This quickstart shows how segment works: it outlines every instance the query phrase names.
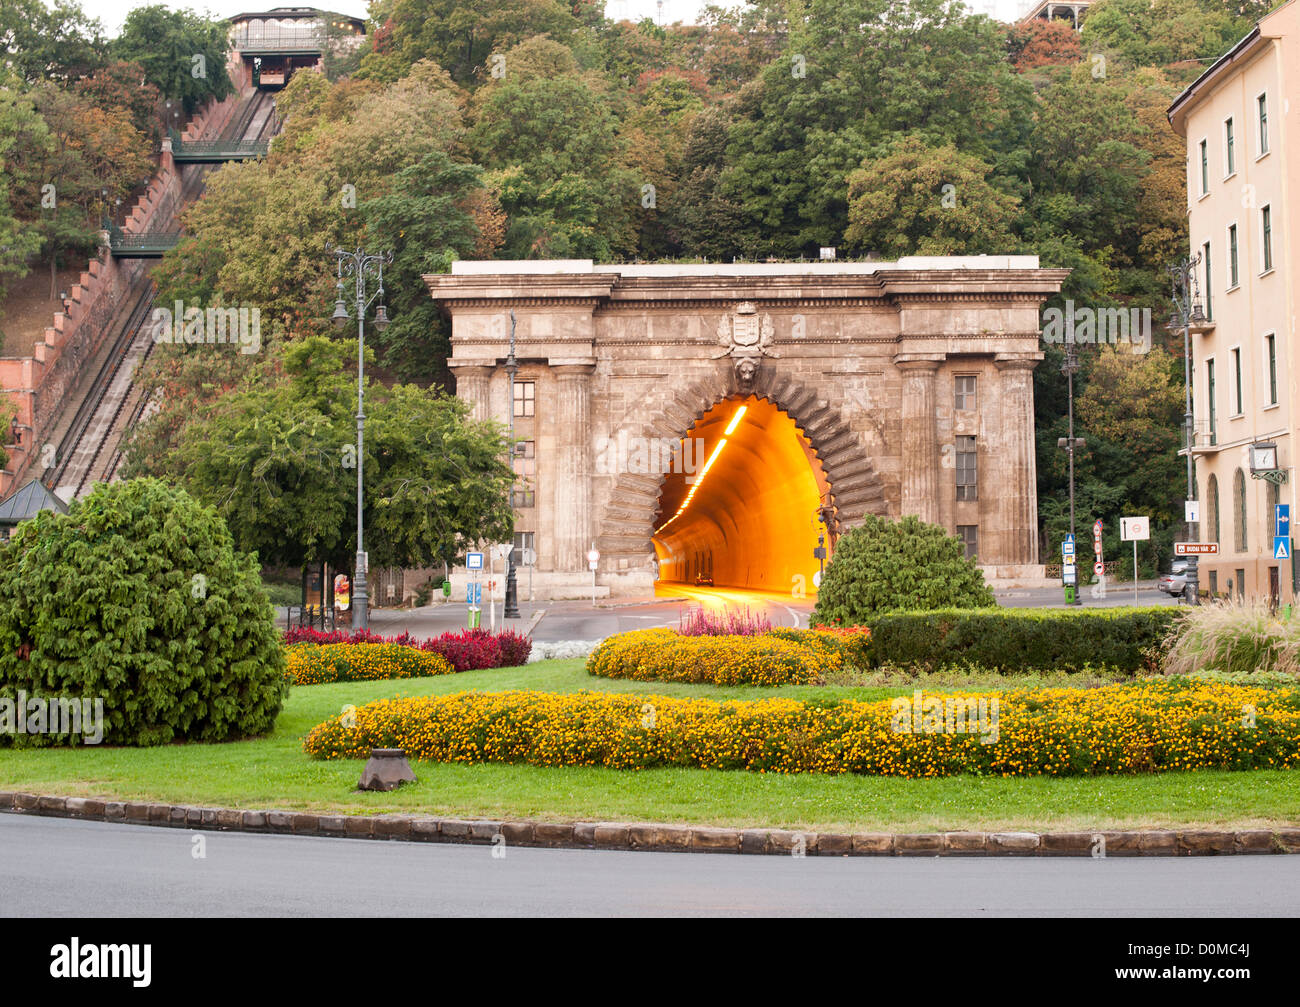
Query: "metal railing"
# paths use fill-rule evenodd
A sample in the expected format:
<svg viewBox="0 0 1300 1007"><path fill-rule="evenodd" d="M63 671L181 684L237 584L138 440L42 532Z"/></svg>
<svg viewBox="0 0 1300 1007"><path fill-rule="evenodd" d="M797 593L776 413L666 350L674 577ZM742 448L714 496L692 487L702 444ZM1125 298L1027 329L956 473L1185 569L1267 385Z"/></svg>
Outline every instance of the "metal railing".
<svg viewBox="0 0 1300 1007"><path fill-rule="evenodd" d="M230 39L231 48L242 53L322 52L327 40L326 33L318 27L307 28L265 29L251 29L235 32Z"/></svg>
<svg viewBox="0 0 1300 1007"><path fill-rule="evenodd" d="M174 129L170 132L172 157L176 162L220 162L234 160L244 160L265 156L269 147L269 142L264 140L183 140Z"/></svg>
<svg viewBox="0 0 1300 1007"><path fill-rule="evenodd" d="M107 232L110 252L113 256L121 258L152 258L159 257L176 246L181 236L180 231L151 231L131 233L123 232L118 226L110 224L103 228Z"/></svg>

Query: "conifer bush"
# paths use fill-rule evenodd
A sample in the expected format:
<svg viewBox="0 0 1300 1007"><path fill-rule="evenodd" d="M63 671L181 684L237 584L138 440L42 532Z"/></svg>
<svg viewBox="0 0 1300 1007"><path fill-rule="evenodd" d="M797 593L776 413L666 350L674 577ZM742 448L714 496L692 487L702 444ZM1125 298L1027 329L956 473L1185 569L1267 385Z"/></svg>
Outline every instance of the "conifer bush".
<svg viewBox="0 0 1300 1007"><path fill-rule="evenodd" d="M264 733L272 727L287 691L284 652L254 556L236 552L225 521L184 492L153 478L97 486L85 499L72 503L67 514L44 512L22 524L0 548L0 696L103 698L104 744L153 746L177 740L217 741ZM35 735L0 735L0 743L37 744L74 739Z"/></svg>

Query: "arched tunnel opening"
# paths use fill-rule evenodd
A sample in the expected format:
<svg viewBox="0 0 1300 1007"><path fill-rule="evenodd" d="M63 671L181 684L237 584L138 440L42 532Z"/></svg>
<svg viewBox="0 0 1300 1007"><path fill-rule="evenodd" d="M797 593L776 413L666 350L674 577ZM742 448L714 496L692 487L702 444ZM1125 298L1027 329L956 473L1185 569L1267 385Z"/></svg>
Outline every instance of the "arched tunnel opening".
<svg viewBox="0 0 1300 1007"><path fill-rule="evenodd" d="M703 584L789 593L796 587L813 594L813 575L820 567L814 555L823 526L818 521L818 509L829 500L829 483L813 448L789 415L769 401L752 396L724 399L702 415L685 435L679 466L675 464L662 485L652 539L659 562L659 580L664 583Z"/></svg>

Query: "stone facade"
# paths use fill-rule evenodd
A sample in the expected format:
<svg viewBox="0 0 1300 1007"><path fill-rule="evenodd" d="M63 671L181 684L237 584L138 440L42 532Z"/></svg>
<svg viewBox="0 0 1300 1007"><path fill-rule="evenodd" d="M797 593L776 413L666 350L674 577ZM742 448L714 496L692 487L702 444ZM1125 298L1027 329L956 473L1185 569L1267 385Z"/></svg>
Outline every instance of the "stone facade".
<svg viewBox="0 0 1300 1007"><path fill-rule="evenodd" d="M590 261L458 262L450 274L425 277L432 295L452 320L450 369L475 416L506 422L513 397L504 367L513 310L516 318L516 440L531 442L533 457L520 460L533 492L517 510L517 529L534 535L540 596L591 595L586 551L598 547L600 594L647 593L657 569L652 541L663 474L602 470L595 463L596 445L623 438L633 443L677 441L707 410L727 399L765 398L787 414L805 437L828 486L835 531L870 514L912 514L974 537L981 564L1000 580L1042 578L1037 552L1032 370L1038 361L1040 304L1058 290L1067 271L1040 269L1035 256L903 259L895 263L804 263L729 265L593 265ZM958 499L957 471L968 469L974 447L976 487Z"/></svg>

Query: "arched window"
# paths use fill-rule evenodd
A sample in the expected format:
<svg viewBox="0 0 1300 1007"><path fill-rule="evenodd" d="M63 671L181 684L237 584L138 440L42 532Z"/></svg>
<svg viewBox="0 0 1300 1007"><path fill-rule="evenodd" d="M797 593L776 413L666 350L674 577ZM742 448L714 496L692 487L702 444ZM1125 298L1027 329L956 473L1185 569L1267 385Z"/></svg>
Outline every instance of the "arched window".
<svg viewBox="0 0 1300 1007"><path fill-rule="evenodd" d="M1211 474L1207 481L1205 523L1206 521L1206 541L1218 543L1220 540L1220 520L1219 493L1216 475Z"/></svg>
<svg viewBox="0 0 1300 1007"><path fill-rule="evenodd" d="M1242 471L1239 467L1234 473L1233 495L1234 501L1234 528L1235 548L1237 552L1247 552L1248 542L1246 522L1246 482Z"/></svg>

